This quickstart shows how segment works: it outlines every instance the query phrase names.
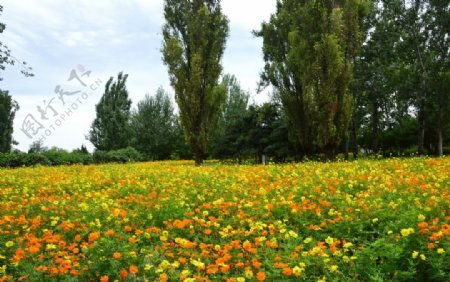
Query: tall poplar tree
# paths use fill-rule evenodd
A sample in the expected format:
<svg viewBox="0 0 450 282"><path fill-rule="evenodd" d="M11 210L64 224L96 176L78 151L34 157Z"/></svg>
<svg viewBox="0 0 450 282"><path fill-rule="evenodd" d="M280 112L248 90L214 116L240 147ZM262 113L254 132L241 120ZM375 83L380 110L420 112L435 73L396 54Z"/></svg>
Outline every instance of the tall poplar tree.
<svg viewBox="0 0 450 282"><path fill-rule="evenodd" d="M96 117L92 124L88 137L88 140L99 150L115 150L127 147L130 143L132 134L130 124L130 112L131 104L126 87L126 82L128 75L120 72L115 82L112 76L105 85L105 91L100 101L96 106Z"/></svg>
<svg viewBox="0 0 450 282"><path fill-rule="evenodd" d="M229 30L227 17L222 12L220 0L165 0L164 11L166 22L163 28L164 41L162 50L164 63L167 65L171 83L175 91L175 98L180 110L180 118L190 145L194 153L196 165L201 165L206 156L206 150L210 133L215 126L220 109L226 98L226 89L217 82L222 71L221 60L224 51Z"/></svg>
<svg viewBox="0 0 450 282"><path fill-rule="evenodd" d="M313 152L317 149L325 153L327 158L333 158L335 150L339 144L346 136L352 112L352 97L347 89L352 78L353 61L358 49L362 43L363 35L361 31L361 23L367 9L367 5L364 0L342 0L338 1L326 0L277 0L277 12L272 15L270 21L263 23L260 31L254 33L263 38L263 51L266 64L262 76L262 85L272 84L276 88L290 124L291 134L300 151L307 154Z"/></svg>

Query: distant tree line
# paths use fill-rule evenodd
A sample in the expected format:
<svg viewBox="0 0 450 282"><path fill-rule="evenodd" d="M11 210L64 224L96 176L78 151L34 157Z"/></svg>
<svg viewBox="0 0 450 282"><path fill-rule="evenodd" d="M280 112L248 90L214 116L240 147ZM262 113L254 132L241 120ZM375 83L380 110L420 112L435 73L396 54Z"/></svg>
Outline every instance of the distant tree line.
<svg viewBox="0 0 450 282"><path fill-rule="evenodd" d="M87 137L96 149L96 161L156 160L190 158L199 166L205 158L260 161L263 155L274 161L299 160L314 158L330 160L341 154L346 158L355 158L362 154L403 155L424 154L441 156L448 153L450 137L450 47L450 1L418 0L332 0L309 1L289 0L277 1L276 12L253 33L263 40L263 53L265 64L259 85L261 91L270 85L273 90L271 100L261 105L249 103L250 93L241 89L236 77L222 73L221 61L229 32L228 19L223 13L220 0L199 0L187 1L165 0L162 54L175 95L176 108L166 90L159 88L154 96L148 95L133 108L126 87L127 75L122 73L107 82L104 95L96 107L96 118ZM0 149L7 153L11 149L12 120L18 106L4 90L0 97L0 107L4 108L0 114ZM9 61L2 59L2 66Z"/></svg>

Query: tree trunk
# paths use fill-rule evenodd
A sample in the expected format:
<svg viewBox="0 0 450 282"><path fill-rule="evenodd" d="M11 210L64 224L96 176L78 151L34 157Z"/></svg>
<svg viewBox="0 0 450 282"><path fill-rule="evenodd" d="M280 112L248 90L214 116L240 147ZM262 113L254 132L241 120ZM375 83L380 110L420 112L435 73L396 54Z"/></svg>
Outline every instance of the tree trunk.
<svg viewBox="0 0 450 282"><path fill-rule="evenodd" d="M425 124L423 116L422 110L419 110L418 119L419 123L418 140L418 149L417 151L419 155L425 154L424 153L424 146L425 128Z"/></svg>
<svg viewBox="0 0 450 282"><path fill-rule="evenodd" d="M437 153L438 157L442 157L444 155L444 151L442 147L443 145L442 143L444 142L442 134L443 128L442 124L443 122L444 117L444 113L441 108L439 112L438 129L438 138L437 149Z"/></svg>
<svg viewBox="0 0 450 282"><path fill-rule="evenodd" d="M355 160L358 156L358 151L359 151L357 139L356 125L355 124L353 120L351 127L351 136L353 148L353 157Z"/></svg>
<svg viewBox="0 0 450 282"><path fill-rule="evenodd" d="M437 151L437 155L440 157L444 156L443 155L443 139L442 128L441 126L438 130L438 138Z"/></svg>
<svg viewBox="0 0 450 282"><path fill-rule="evenodd" d="M349 158L349 148L350 138L351 137L347 136L345 142L344 156L345 160L348 160Z"/></svg>
<svg viewBox="0 0 450 282"><path fill-rule="evenodd" d="M201 166L203 163L204 159L204 155L202 151L198 150L195 153L195 166Z"/></svg>
<svg viewBox="0 0 450 282"><path fill-rule="evenodd" d="M325 155L325 159L326 161L330 161L334 160L335 156L335 146L329 144L324 147L323 151Z"/></svg>
<svg viewBox="0 0 450 282"><path fill-rule="evenodd" d="M373 103L372 116L372 139L373 137L372 146L372 153L378 153L379 147L378 149L379 143L379 110L378 103L376 102Z"/></svg>

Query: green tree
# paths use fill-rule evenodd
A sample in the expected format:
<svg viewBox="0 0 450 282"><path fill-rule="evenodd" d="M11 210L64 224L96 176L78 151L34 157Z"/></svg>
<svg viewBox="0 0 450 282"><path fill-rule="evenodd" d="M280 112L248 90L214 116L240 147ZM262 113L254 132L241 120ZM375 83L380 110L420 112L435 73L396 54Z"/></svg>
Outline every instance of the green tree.
<svg viewBox="0 0 450 282"><path fill-rule="evenodd" d="M216 123L220 110L221 104L226 100L226 89L217 82L222 71L221 60L224 51L229 30L227 17L223 15L220 0L165 0L164 13L166 22L163 28L164 41L162 50L164 63L167 65L171 83L175 91L175 98L180 110L180 118L190 145L195 156L195 165L201 165L206 155L208 138Z"/></svg>
<svg viewBox="0 0 450 282"><path fill-rule="evenodd" d="M115 82L112 76L105 85L105 91L100 101L96 106L96 117L93 122L87 138L94 145L97 150L106 150L104 151L115 150L125 148L130 144L132 133L130 125L130 115L131 101L128 96L128 92L126 88L126 82L128 75L120 72Z"/></svg>
<svg viewBox="0 0 450 282"><path fill-rule="evenodd" d="M12 145L14 142L12 137L13 131L13 123L15 116L16 111L19 109L18 103L12 99L12 98L8 93L8 91L4 91L0 90L0 152L10 152Z"/></svg>
<svg viewBox="0 0 450 282"><path fill-rule="evenodd" d="M236 124L240 123L245 115L247 110L250 94L242 89L239 83L234 75L227 74L223 76L221 84L227 89L227 98L224 104L223 104L219 115L217 127L213 133L211 139L211 146L210 152L212 157L219 158L229 157L233 150L228 141L233 136L226 136L231 133L229 129Z"/></svg>
<svg viewBox="0 0 450 282"><path fill-rule="evenodd" d="M286 0L277 2L277 10L268 23L263 23L260 31L254 33L263 38L263 52L266 63L262 77L262 85L272 84L279 93L293 136L300 151L311 153L317 148L323 151L328 158L333 158L336 147L346 136L351 114L352 98L347 89L352 78L353 60L363 40L361 25L362 20L367 12L367 2L362 0L350 0L334 1L328 0L310 1Z"/></svg>
<svg viewBox="0 0 450 282"><path fill-rule="evenodd" d="M28 153L43 153L47 151L48 151L48 147L47 147L44 145L43 140L38 140L33 142L32 142L29 147Z"/></svg>
<svg viewBox="0 0 450 282"><path fill-rule="evenodd" d="M174 152L176 135L176 119L173 106L169 96L162 87L157 90L155 97L147 95L144 99L137 104L137 108L132 115L132 128L134 132L134 137L133 146L151 160L158 160L169 159Z"/></svg>
<svg viewBox="0 0 450 282"><path fill-rule="evenodd" d="M400 77L399 73L401 61L398 57L395 48L399 42L401 33L400 32L401 28L398 20L401 7L399 1L374 1L370 14L365 20L366 39L359 55L355 60L354 75L354 82L351 88L355 99L351 130L352 141L354 148L354 153L357 153L357 132L361 131L362 139L364 148L368 149L377 154L383 146L381 142L383 132L393 124L392 113L400 109L398 102L403 99L402 94L405 91L397 91Z"/></svg>
<svg viewBox="0 0 450 282"><path fill-rule="evenodd" d="M431 55L429 65L428 87L432 93L429 98L433 114L431 115L432 127L437 134L436 153L439 156L443 156L443 150L444 134L450 125L450 120L448 117L450 114L450 43L449 35L450 31L450 16L449 18L450 5L450 1L443 1L429 0L431 1L424 1L428 4L427 9L423 16L423 20L425 23L425 29L421 30L426 36L428 44L426 45L429 49L428 51Z"/></svg>

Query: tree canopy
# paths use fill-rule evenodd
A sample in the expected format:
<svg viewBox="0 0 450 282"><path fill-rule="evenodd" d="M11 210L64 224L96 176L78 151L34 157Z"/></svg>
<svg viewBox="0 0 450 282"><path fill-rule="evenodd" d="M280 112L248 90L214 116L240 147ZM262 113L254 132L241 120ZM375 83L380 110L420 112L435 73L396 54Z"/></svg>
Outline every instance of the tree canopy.
<svg viewBox="0 0 450 282"><path fill-rule="evenodd" d="M164 41L162 50L164 63L167 65L171 83L175 91L175 96L180 112L180 119L195 157L195 164L200 165L205 158L209 135L215 126L221 107L226 98L226 89L218 83L219 78L222 71L221 61L225 47L229 30L227 17L223 15L220 0L194 0L190 1L166 0L164 4L164 14L166 22L163 28Z"/></svg>

